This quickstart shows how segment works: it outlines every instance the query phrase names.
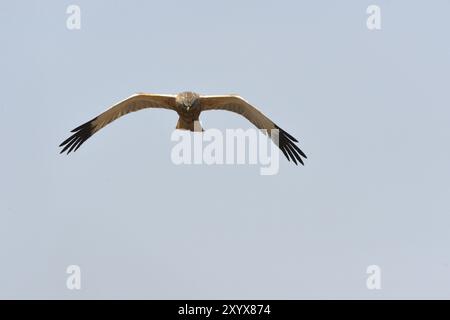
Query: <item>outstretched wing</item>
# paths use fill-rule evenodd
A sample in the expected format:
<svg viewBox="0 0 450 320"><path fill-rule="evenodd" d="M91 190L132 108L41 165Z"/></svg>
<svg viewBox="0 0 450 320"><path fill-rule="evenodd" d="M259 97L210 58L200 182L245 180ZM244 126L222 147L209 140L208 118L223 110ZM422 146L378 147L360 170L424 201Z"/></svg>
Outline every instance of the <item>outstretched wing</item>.
<svg viewBox="0 0 450 320"><path fill-rule="evenodd" d="M266 132L277 145L290 162L291 158L296 165L297 161L304 165L302 157L306 159L306 156L295 143L299 141L279 127L259 110L240 97L235 95L225 95L223 96L200 96L200 105L201 111L214 110L226 110L234 112L243 116L260 129L267 130Z"/></svg>
<svg viewBox="0 0 450 320"><path fill-rule="evenodd" d="M113 106L93 119L78 127L72 130L75 133L59 145L63 148L61 152L62 153L66 151L68 155L71 151L76 151L81 145L95 133L113 121L126 114L146 108L159 108L170 109L176 111L175 95L140 94L136 94Z"/></svg>

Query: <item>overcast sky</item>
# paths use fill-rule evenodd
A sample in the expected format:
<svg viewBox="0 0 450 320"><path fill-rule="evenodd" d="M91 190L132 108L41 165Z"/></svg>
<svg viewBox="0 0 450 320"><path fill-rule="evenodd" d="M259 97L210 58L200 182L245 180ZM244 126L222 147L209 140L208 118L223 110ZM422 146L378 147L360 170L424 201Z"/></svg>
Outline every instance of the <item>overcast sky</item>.
<svg viewBox="0 0 450 320"><path fill-rule="evenodd" d="M450 80L449 1L109 1L77 1L1 1L0 6L0 137L1 141L0 218L0 298L147 298L154 299L221 298L288 299L313 298L450 298L450 127L449 84ZM68 137L70 130L135 92L175 93L189 89L204 94L239 93L297 138L308 157L305 167L297 167L280 156L280 172L273 176L261 176L257 165L205 166L173 165L169 155L175 143L169 140L178 119L175 113L164 110L146 110L123 117L93 136L74 155L59 155L59 143ZM252 124L234 114L223 111L201 115L204 129L250 128ZM381 7L381 30L368 30L366 8L373 3ZM81 30L68 30L66 8L73 3L81 8ZM66 269L70 264L81 267L81 290L68 290ZM381 267L381 290L368 290L366 269L370 264Z"/></svg>

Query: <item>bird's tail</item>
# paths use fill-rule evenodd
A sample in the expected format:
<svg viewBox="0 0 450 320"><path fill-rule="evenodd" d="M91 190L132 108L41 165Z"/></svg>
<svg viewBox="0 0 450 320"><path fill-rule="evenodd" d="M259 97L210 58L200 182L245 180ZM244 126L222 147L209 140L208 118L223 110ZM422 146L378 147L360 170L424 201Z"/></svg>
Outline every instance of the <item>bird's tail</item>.
<svg viewBox="0 0 450 320"><path fill-rule="evenodd" d="M200 132L204 131L200 124L199 120L188 121L180 117L177 123L176 128L176 129L187 130L191 131Z"/></svg>

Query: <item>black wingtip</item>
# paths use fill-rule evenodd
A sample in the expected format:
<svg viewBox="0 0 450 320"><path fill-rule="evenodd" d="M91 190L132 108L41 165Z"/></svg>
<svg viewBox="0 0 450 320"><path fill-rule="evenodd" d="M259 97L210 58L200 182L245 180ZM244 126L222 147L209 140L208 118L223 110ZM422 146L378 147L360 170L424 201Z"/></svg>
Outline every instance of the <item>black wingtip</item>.
<svg viewBox="0 0 450 320"><path fill-rule="evenodd" d="M67 151L67 155L73 151L74 153L85 141L91 137L94 132L92 122L97 119L95 118L88 122L87 122L71 131L73 134L58 146L64 148L60 151L60 155L61 154Z"/></svg>
<svg viewBox="0 0 450 320"><path fill-rule="evenodd" d="M280 149L288 160L292 160L295 165L301 164L304 165L304 162L302 158L307 159L306 154L294 143L298 143L298 140L284 130L279 127L275 125L275 126L279 133L278 136L279 139L277 144Z"/></svg>

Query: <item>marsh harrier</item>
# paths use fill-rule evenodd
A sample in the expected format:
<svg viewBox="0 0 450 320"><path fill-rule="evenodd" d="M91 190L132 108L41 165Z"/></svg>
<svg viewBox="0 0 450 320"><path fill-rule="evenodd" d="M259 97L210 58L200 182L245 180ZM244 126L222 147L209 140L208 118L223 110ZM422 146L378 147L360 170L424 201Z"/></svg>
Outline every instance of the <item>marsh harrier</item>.
<svg viewBox="0 0 450 320"><path fill-rule="evenodd" d="M279 127L271 120L256 108L239 96L233 95L201 95L191 92L183 92L177 95L151 94L140 93L132 96L118 103L93 119L72 130L73 134L59 145L63 148L61 153L65 152L69 153L76 150L88 139L95 133L113 121L126 114L146 108L160 108L173 110L178 113L179 117L176 128L193 131L197 129L194 124L199 118L200 112L211 110L227 110L241 115L267 134L280 149L289 161L291 160L296 164L299 162L304 165L302 157L306 159L306 156L295 143L299 142L295 138Z"/></svg>

